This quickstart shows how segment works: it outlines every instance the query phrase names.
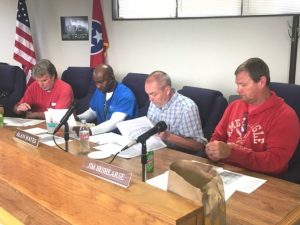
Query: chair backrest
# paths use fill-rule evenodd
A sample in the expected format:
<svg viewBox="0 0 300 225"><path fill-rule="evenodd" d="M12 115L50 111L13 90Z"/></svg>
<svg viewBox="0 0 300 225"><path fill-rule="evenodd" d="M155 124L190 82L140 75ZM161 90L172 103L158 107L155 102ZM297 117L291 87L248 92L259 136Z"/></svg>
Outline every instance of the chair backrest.
<svg viewBox="0 0 300 225"><path fill-rule="evenodd" d="M22 69L20 67L16 66L1 64L0 67L0 91L5 94L6 97L2 96L0 100L0 105L1 103L4 107L5 112L5 116L16 116L13 110L14 105L23 97L25 91L26 85L26 75Z"/></svg>
<svg viewBox="0 0 300 225"><path fill-rule="evenodd" d="M270 89L275 91L277 95L284 99L286 103L292 107L296 112L298 116L299 119L300 117L300 85L283 83L273 82L271 82L269 86L270 86Z"/></svg>
<svg viewBox="0 0 300 225"><path fill-rule="evenodd" d="M231 94L233 95L229 95L228 99L228 103L230 103L235 100L240 99L240 96L237 94Z"/></svg>
<svg viewBox="0 0 300 225"><path fill-rule="evenodd" d="M284 99L286 103L292 107L296 112L298 116L298 119L300 119L300 85L283 83L274 82L270 82L270 89L275 91L277 95ZM280 174L280 178L293 182L298 183L300 183L300 142L299 140L297 148L294 154L289 162L289 168L287 172L281 175Z"/></svg>
<svg viewBox="0 0 300 225"><path fill-rule="evenodd" d="M145 81L148 75L147 74L135 73L129 73L123 78L122 83L124 84L133 91L134 95L135 94L138 106L138 117L147 115L148 108L150 103L149 98L146 92L145 91Z"/></svg>
<svg viewBox="0 0 300 225"><path fill-rule="evenodd" d="M284 83L274 82L270 82L269 88L274 91L280 97L284 99L287 104L293 108L296 112L298 116L299 119L300 117L300 105L299 101L300 91L300 85ZM240 98L239 95L235 95L230 95L229 98L229 103L235 100Z"/></svg>
<svg viewBox="0 0 300 225"><path fill-rule="evenodd" d="M74 98L76 102L76 113L79 114L83 113L85 111L89 108L89 103L92 96L94 92L96 87L92 78L93 72L94 69L90 67L68 67L62 74L62 75L61 79L66 82L69 83L72 88L74 96Z"/></svg>
<svg viewBox="0 0 300 225"><path fill-rule="evenodd" d="M185 86L180 90L178 92L190 98L195 102L198 107L202 125L203 130L205 137L209 140L214 130L221 118L228 104L226 99L220 91L215 90L196 87Z"/></svg>

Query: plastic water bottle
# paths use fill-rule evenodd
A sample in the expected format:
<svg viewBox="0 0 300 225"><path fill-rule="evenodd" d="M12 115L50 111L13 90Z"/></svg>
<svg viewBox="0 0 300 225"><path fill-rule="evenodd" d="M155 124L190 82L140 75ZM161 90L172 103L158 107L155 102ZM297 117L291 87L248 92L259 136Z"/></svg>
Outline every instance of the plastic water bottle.
<svg viewBox="0 0 300 225"><path fill-rule="evenodd" d="M89 128L87 127L86 120L82 120L81 122L82 124L79 130L80 147L80 152L85 153L85 152L89 152L90 151L89 140Z"/></svg>

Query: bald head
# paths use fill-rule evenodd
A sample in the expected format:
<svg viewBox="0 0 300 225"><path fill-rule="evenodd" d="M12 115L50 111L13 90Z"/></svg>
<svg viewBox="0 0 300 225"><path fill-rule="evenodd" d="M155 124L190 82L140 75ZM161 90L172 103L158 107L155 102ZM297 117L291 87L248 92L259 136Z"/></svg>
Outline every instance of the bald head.
<svg viewBox="0 0 300 225"><path fill-rule="evenodd" d="M109 92L113 91L116 82L113 70L111 66L106 64L101 64L95 67L93 74L93 79L97 88L101 91L104 92Z"/></svg>
<svg viewBox="0 0 300 225"><path fill-rule="evenodd" d="M94 73L93 73L95 77L100 77L101 75L101 78L108 79L113 80L111 79L115 80L115 78L113 70L111 66L106 64L99 64L99 66L98 64L94 70Z"/></svg>

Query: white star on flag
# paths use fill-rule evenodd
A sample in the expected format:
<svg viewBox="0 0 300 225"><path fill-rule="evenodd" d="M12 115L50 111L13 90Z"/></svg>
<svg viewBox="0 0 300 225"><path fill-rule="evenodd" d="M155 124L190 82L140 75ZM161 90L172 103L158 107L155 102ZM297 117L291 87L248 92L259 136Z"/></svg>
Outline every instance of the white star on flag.
<svg viewBox="0 0 300 225"><path fill-rule="evenodd" d="M102 35L102 33L99 33L96 29L96 34L92 37L95 38L97 40L96 45L101 41L99 40L103 40Z"/></svg>

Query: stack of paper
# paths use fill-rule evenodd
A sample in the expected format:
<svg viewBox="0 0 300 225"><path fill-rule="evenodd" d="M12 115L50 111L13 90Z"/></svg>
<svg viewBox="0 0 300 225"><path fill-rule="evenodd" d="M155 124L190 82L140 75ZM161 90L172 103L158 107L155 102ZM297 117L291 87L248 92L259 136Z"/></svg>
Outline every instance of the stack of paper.
<svg viewBox="0 0 300 225"><path fill-rule="evenodd" d="M137 139L140 135L144 133L153 127L152 123L151 123L147 117L141 117L136 119L119 122L117 126L122 135L120 135L113 133L108 133L92 136L90 137L90 141L98 144L99 145L93 148L103 151L110 151L112 155L117 153L125 146ZM146 142L147 147L147 151L154 151L166 147L165 143L157 136L153 135L155 136L150 137ZM139 143L119 153L118 156L125 158L130 158L135 157L141 155L142 145Z"/></svg>
<svg viewBox="0 0 300 225"><path fill-rule="evenodd" d="M53 140L53 136L52 134L48 134L46 129L38 128L33 128L24 130L25 131L32 134L36 135L40 137L40 142L50 146L54 146L56 145ZM61 144L65 143L65 142L64 138L56 136L54 136L55 140L57 144Z"/></svg>
<svg viewBox="0 0 300 225"><path fill-rule="evenodd" d="M7 126L14 126L21 127L32 126L45 122L45 120L28 119L19 118L13 117L4 117L4 125Z"/></svg>

